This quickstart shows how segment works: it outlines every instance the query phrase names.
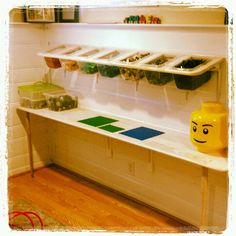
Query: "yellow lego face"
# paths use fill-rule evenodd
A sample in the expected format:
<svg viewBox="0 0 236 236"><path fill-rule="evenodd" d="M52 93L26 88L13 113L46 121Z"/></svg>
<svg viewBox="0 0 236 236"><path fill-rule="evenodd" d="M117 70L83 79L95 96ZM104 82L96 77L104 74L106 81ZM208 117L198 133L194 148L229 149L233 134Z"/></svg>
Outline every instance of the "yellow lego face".
<svg viewBox="0 0 236 236"><path fill-rule="evenodd" d="M221 104L217 102L204 102L201 109L193 111L191 115L190 137L193 144L196 145L197 149L202 152L220 152L227 147L228 141L228 132L227 117L227 113Z"/></svg>
<svg viewBox="0 0 236 236"><path fill-rule="evenodd" d="M210 150L215 150L224 148L226 145L226 138L225 134L227 130L224 124L221 119L214 119L214 118L210 116L204 118L200 115L192 115L191 124L191 131L190 129L191 140L197 147L200 151L207 152Z"/></svg>

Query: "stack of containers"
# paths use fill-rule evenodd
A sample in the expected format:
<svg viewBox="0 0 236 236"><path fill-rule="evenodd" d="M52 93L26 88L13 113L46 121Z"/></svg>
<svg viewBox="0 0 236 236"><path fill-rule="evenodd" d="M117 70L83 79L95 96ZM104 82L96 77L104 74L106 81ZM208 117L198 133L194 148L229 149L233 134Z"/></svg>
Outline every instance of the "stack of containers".
<svg viewBox="0 0 236 236"><path fill-rule="evenodd" d="M35 83L30 85L19 86L18 89L18 93L20 97L20 105L24 107L35 109L38 109L43 108L47 106L46 101L46 99L44 95L45 92L56 91L63 91L65 90L61 87L53 84L42 82L44 81L39 81Z"/></svg>

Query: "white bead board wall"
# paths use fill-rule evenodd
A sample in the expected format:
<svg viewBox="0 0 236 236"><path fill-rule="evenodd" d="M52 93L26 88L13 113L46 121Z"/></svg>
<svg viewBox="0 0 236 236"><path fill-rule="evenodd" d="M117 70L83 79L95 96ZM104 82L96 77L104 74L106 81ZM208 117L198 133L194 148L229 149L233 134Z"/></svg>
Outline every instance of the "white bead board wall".
<svg viewBox="0 0 236 236"><path fill-rule="evenodd" d="M42 79L44 75L44 71L42 61L36 56L37 52L43 48L44 39L42 25L22 24L11 24L10 26L9 41L10 39L9 58L9 100L8 123L7 122L8 132L8 161L9 175L17 174L29 170L29 159L28 154L26 133L21 121L15 109L19 106L19 97L17 91L18 86L35 82ZM35 159L35 167L43 166L48 163L47 142L43 143L43 147L39 148L38 147L39 140L45 140L47 130L45 126L47 121L37 119L33 119L37 122L33 122L33 134L35 142L33 152Z"/></svg>

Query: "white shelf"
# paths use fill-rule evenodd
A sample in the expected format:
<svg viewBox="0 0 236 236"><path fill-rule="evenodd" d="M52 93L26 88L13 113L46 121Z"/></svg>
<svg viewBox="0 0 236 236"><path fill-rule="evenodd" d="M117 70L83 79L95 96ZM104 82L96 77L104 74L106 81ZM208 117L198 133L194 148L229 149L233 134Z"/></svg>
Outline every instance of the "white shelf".
<svg viewBox="0 0 236 236"><path fill-rule="evenodd" d="M168 61L162 65L157 66L155 65L148 65L147 63L153 59L159 56L163 55L163 53L154 52L150 52L149 51L150 55L136 62L127 63L120 61L127 56L136 53L137 51L121 51L120 55L117 56L111 59L100 59L101 55L109 51L112 51L112 49L96 48L100 51L99 52L88 57L82 56L82 52L83 52L92 48L84 45L59 45L52 49L38 53L39 56L43 57L47 57L84 62L88 62L92 63L109 65L114 66L121 67L130 68L148 71L152 71L190 76L195 76L203 74L205 72L210 70L216 66L223 62L224 58L220 57L216 57L203 55L173 55L175 59ZM191 57L200 58L206 59L206 62L192 69L179 69L174 66L178 65L182 61ZM82 50L73 50L78 47L82 47ZM68 53L70 50L75 52L71 53ZM114 50L120 51L117 49L113 49Z"/></svg>
<svg viewBox="0 0 236 236"><path fill-rule="evenodd" d="M98 27L96 26L107 27L112 27L137 28L144 28L142 27L149 28L204 28L213 29L217 28L222 29L226 29L230 26L229 25L217 24L130 24L118 22L109 23L105 22L101 23L50 23L50 25L55 26L78 26L78 27L83 26L87 27L88 26L93 26Z"/></svg>
<svg viewBox="0 0 236 236"><path fill-rule="evenodd" d="M118 117L89 110L81 109L74 109L66 111L60 112L55 112L48 109L39 109L39 110L20 107L19 106L19 110L23 111L59 122L96 133L142 147L157 152L188 162L204 167L218 171L223 172L228 171L228 166L227 157L219 156L215 156L198 152L195 147L191 144L190 140L189 135L160 127L156 127L132 120ZM118 133L111 133L98 128L86 125L76 121L89 118L96 116L104 116L118 120L119 121L112 124L126 129L131 129L143 126L150 128L159 130L165 133L164 134L151 138L142 141L132 138L126 136Z"/></svg>

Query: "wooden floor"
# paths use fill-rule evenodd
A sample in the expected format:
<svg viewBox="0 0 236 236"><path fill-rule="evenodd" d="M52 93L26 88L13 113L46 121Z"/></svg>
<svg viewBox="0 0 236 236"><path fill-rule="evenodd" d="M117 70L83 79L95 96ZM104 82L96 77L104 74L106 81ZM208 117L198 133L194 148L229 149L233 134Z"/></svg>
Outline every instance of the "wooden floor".
<svg viewBox="0 0 236 236"><path fill-rule="evenodd" d="M124 196L86 179L65 170L57 166L52 166L40 169L35 172L35 177L31 178L29 173L10 178L9 181L9 200L14 201L18 199L24 199L35 207L40 209L64 225L70 230L99 230L114 231L153 232L188 232L197 230L191 226L180 223L175 220L168 217L149 207L129 199Z"/></svg>

